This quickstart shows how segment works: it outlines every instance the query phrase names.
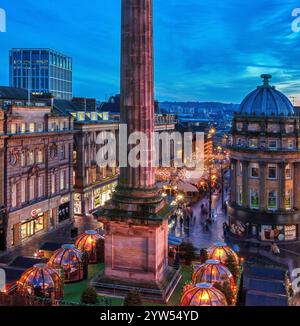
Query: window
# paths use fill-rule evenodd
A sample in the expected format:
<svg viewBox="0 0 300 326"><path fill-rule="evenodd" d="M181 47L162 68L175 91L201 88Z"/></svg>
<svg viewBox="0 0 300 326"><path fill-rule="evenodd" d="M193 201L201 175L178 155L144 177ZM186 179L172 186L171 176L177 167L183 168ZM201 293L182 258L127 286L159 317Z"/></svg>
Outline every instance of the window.
<svg viewBox="0 0 300 326"><path fill-rule="evenodd" d="M251 189L250 192L250 204L251 208L256 209L260 208L259 207L259 194L258 190L254 189Z"/></svg>
<svg viewBox="0 0 300 326"><path fill-rule="evenodd" d="M56 190L56 179L55 174L52 174L51 177L51 193L54 194L55 194Z"/></svg>
<svg viewBox="0 0 300 326"><path fill-rule="evenodd" d="M29 181L29 200L31 201L35 199L35 178L33 177L31 177Z"/></svg>
<svg viewBox="0 0 300 326"><path fill-rule="evenodd" d="M238 131L242 131L243 129L243 123L238 123L236 124L236 128Z"/></svg>
<svg viewBox="0 0 300 326"><path fill-rule="evenodd" d="M249 142L249 147L252 148L257 148L258 146L258 140L256 139L250 139Z"/></svg>
<svg viewBox="0 0 300 326"><path fill-rule="evenodd" d="M35 132L35 123L30 123L29 126L29 132L31 133Z"/></svg>
<svg viewBox="0 0 300 326"><path fill-rule="evenodd" d="M241 138L237 138L236 143L237 146L241 146L242 145L242 141Z"/></svg>
<svg viewBox="0 0 300 326"><path fill-rule="evenodd" d="M285 206L286 210L291 210L292 208L292 190L287 190L285 196Z"/></svg>
<svg viewBox="0 0 300 326"><path fill-rule="evenodd" d="M21 167L25 167L26 166L25 155L25 154L26 153L22 152L20 154L20 161Z"/></svg>
<svg viewBox="0 0 300 326"><path fill-rule="evenodd" d="M39 176L38 181L38 197L40 198L44 196L44 176Z"/></svg>
<svg viewBox="0 0 300 326"><path fill-rule="evenodd" d="M17 193L17 186L15 182L13 182L11 190L11 205L13 208L16 207L17 203L17 199L16 201L17 196L16 191Z"/></svg>
<svg viewBox="0 0 300 326"><path fill-rule="evenodd" d="M22 133L26 133L26 125L27 124L23 123L22 122L20 132Z"/></svg>
<svg viewBox="0 0 300 326"><path fill-rule="evenodd" d="M65 158L65 148L63 144L61 147L60 145L60 160L64 160Z"/></svg>
<svg viewBox="0 0 300 326"><path fill-rule="evenodd" d="M41 164L42 162L43 164L43 151L41 150L39 150L37 156L37 163Z"/></svg>
<svg viewBox="0 0 300 326"><path fill-rule="evenodd" d="M275 165L269 165L268 168L268 178L271 179L277 179L277 166Z"/></svg>
<svg viewBox="0 0 300 326"><path fill-rule="evenodd" d="M243 200L242 199L242 188L239 184L237 187L237 199L238 205L242 205Z"/></svg>
<svg viewBox="0 0 300 326"><path fill-rule="evenodd" d="M269 149L272 150L276 150L277 148L277 140L269 140L268 145Z"/></svg>
<svg viewBox="0 0 300 326"><path fill-rule="evenodd" d="M12 125L11 123L11 134L16 134L17 132L17 125L13 123Z"/></svg>
<svg viewBox="0 0 300 326"><path fill-rule="evenodd" d="M268 209L271 210L276 210L277 208L277 192L275 191L270 191L268 195Z"/></svg>
<svg viewBox="0 0 300 326"><path fill-rule="evenodd" d="M24 203L26 202L26 180L22 180L21 183L21 202Z"/></svg>
<svg viewBox="0 0 300 326"><path fill-rule="evenodd" d="M34 151L29 151L28 154L28 163L29 165L33 165L35 161L34 158Z"/></svg>
<svg viewBox="0 0 300 326"><path fill-rule="evenodd" d="M292 177L292 169L290 165L287 165L285 171L285 175L286 179L291 179Z"/></svg>
<svg viewBox="0 0 300 326"><path fill-rule="evenodd" d="M250 177L253 178L259 178L259 164L255 163L251 163L250 168Z"/></svg>
<svg viewBox="0 0 300 326"><path fill-rule="evenodd" d="M61 171L60 176L60 190L64 190L66 185L65 171Z"/></svg>
<svg viewBox="0 0 300 326"><path fill-rule="evenodd" d="M286 131L287 133L291 133L294 132L294 125L286 125Z"/></svg>
<svg viewBox="0 0 300 326"><path fill-rule="evenodd" d="M288 149L293 150L295 148L295 144L294 140L288 140Z"/></svg>

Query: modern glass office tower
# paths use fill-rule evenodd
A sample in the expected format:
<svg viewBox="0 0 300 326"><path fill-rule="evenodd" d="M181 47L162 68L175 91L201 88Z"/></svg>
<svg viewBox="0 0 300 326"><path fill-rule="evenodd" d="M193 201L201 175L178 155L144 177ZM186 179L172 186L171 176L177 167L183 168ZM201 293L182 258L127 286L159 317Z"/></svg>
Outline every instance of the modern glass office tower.
<svg viewBox="0 0 300 326"><path fill-rule="evenodd" d="M72 99L72 58L50 49L12 49L9 54L9 66L10 86L13 87L28 89L33 93L38 94L52 93L58 99Z"/></svg>

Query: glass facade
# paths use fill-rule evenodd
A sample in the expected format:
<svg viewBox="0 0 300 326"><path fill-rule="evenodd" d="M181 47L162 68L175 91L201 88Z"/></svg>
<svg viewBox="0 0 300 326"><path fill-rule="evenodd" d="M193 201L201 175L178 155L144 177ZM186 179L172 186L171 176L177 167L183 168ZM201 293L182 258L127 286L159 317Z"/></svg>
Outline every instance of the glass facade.
<svg viewBox="0 0 300 326"><path fill-rule="evenodd" d="M10 77L10 86L19 88L30 89L34 93L40 94L51 93L58 99L72 99L72 58L66 56L50 49L14 49L10 51L9 61Z"/></svg>

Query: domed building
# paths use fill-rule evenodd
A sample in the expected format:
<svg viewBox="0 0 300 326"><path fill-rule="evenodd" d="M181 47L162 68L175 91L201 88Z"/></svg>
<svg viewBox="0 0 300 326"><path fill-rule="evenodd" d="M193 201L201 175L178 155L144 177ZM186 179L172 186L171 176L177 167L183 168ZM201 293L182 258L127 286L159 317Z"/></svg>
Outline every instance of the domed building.
<svg viewBox="0 0 300 326"><path fill-rule="evenodd" d="M239 112L235 114L231 134L231 143L229 147L231 163L231 196L228 211L230 228L232 233L241 238L253 238L263 241L277 242L292 241L299 239L300 212L300 191L297 191L297 187L300 183L300 148L299 117L295 115L294 107L287 97L270 84L271 75L262 75L263 85L258 87L246 97L240 106Z"/></svg>

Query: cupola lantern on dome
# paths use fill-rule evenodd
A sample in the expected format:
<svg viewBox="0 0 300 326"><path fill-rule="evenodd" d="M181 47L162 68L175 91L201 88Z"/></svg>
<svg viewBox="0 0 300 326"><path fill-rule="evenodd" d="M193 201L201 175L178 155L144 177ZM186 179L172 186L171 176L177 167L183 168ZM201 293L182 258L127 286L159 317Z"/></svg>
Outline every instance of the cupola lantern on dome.
<svg viewBox="0 0 300 326"><path fill-rule="evenodd" d="M263 86L258 86L256 90L247 95L243 101L240 106L239 113L240 115L257 116L286 116L286 117L295 115L294 107L290 100L282 93L278 91L275 87L270 85L270 80L273 76L269 74L264 74L260 76L263 80Z"/></svg>

